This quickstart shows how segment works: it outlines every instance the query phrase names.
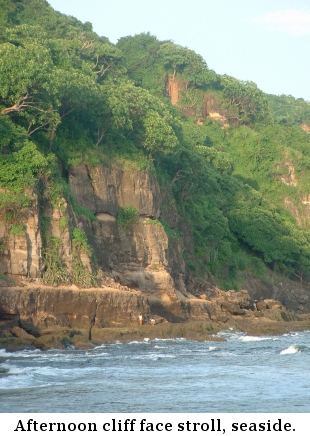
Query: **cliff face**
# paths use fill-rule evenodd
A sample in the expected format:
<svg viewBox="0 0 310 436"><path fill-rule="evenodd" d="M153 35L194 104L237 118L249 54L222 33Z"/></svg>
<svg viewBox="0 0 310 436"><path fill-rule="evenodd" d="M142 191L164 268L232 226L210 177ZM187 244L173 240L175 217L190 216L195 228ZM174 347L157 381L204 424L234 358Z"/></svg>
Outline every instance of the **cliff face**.
<svg viewBox="0 0 310 436"><path fill-rule="evenodd" d="M15 276L25 276L40 277L42 268L42 258L41 256L42 242L39 221L39 216L38 201L34 199L32 206L24 210L21 219L24 225L24 229L18 233L11 232L7 220L7 216L0 213L0 274L9 274Z"/></svg>
<svg viewBox="0 0 310 436"><path fill-rule="evenodd" d="M157 220L161 214L160 206L162 202L160 189L155 178L146 171L136 171L128 172L120 169L99 167L90 171L85 166L71 169L69 178L71 191L79 204L93 212L98 218L97 223L82 218L80 224L91 242L98 264L103 271L110 273L115 280L126 286L140 290L154 304L174 307L168 312L178 312L177 317L183 317L177 292L187 295L185 283L185 264L182 256L183 248L181 239L176 245L174 251L169 248L168 238L162 225ZM126 226L122 226L116 222L116 216L121 207L130 205L135 207L139 213L139 218L136 223ZM177 222L177 217L173 216L171 220ZM171 214L177 215L174 209Z"/></svg>
<svg viewBox="0 0 310 436"><path fill-rule="evenodd" d="M87 331L90 339L92 327L100 328L105 327L118 327L136 323L140 312L147 313L149 308L146 298L136 291L125 291L107 288L87 290L58 289L36 286L30 289L20 288L1 289L0 314L0 326L11 327L15 325L19 326L32 334L37 334L38 331L55 325L73 329L83 329Z"/></svg>
<svg viewBox="0 0 310 436"><path fill-rule="evenodd" d="M44 202L44 207L39 211L37 201L33 200L33 207L24 211L23 216L24 229L21 235L13 235L3 216L0 220L1 242L5 248L0 255L0 273L12 276L18 279L42 277L45 266L42 259L42 241L48 234L59 241L58 255L63 273L72 274L73 256L70 228L76 227L85 232L95 258L95 264L86 253L80 255L83 263L91 272L99 272L99 283L102 287L108 282L111 292L115 290L114 298L101 297L101 305L106 312L102 326L113 326L112 318L116 320L121 316L121 325L130 322L129 312L137 318L139 311L150 312L146 297L158 314L174 321L183 321L189 318L187 311L182 308L179 296L187 296L185 281L185 267L182 255L183 247L181 240L173 242L172 251L164 228L157 219L160 215L161 193L155 177L146 171L126 171L116 168L99 167L90 169L85 166L70 169L69 176L70 189L76 202L96 215L98 221L92 221L84 216L75 214L72 207L65 199L59 199L58 203ZM84 322L89 325L94 314L84 314L84 310L87 306L92 313L94 304L94 294L87 294L87 298L82 304L80 294L55 288L55 294L51 289L47 290L44 286L31 292L25 288L15 292L13 287L6 288L4 280L0 289L0 300L2 304L2 316L7 320L13 316L14 320L29 330L31 322L34 326L69 323L72 328L79 326L85 327ZM116 220L117 213L123 206L134 206L139 213L139 218L135 223L125 226L118 224ZM175 209L171 208L169 222L176 223L178 219ZM137 293L144 302L134 301L130 290ZM102 290L101 286L97 291L97 301ZM41 308L40 303L43 297L44 303ZM64 315L62 307L67 308Z"/></svg>
<svg viewBox="0 0 310 436"><path fill-rule="evenodd" d="M239 293L232 291L224 293L207 282L197 283L187 272L183 257L184 243L188 253L192 250L191 236L185 224L179 217L171 201L167 201L168 192L164 197L154 176L143 170L126 171L118 168L108 168L101 166L91 169L83 165L69 169L70 189L76 203L95 214L97 221L75 214L73 206L61 198L58 203L46 201L40 211L35 195L31 207L23 211L23 231L19 234L13 233L4 216L0 218L0 243L3 248L0 254L0 274L8 275L29 282L24 287L6 286L4 280L0 280L0 329L17 326L35 334L36 330L56 326L71 328L82 328L91 334L92 327L99 328L121 326L137 323L138 313L151 313L170 321L211 320L225 323L229 317L244 315L246 310L253 308L254 299L276 298L291 309L303 312L310 310L309 298L299 288L293 287L287 282L285 286L259 288L257 285L251 295L246 290ZM87 270L98 273L99 288L80 290L76 287L46 287L40 282L45 266L42 260L42 241L48 234L60 241L58 253L64 273L73 271L72 227L76 227L85 232L95 260L85 253L80 257ZM117 214L123 206L134 206L140 215L135 222L124 226L117 222ZM184 237L170 240L158 218L162 218L173 231L182 231ZM29 280L37 277L30 285Z"/></svg>

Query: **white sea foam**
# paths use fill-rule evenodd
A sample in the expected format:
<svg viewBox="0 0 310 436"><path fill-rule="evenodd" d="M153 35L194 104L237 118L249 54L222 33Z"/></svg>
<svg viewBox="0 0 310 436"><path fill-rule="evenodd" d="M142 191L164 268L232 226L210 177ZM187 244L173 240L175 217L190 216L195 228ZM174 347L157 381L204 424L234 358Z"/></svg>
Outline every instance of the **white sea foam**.
<svg viewBox="0 0 310 436"><path fill-rule="evenodd" d="M128 342L128 345L144 344L148 344L150 343L150 339L148 338L144 338L144 340L142 341L138 341L136 340Z"/></svg>
<svg viewBox="0 0 310 436"><path fill-rule="evenodd" d="M281 351L280 354L284 355L285 354L293 354L300 353L301 351L301 349L296 345L290 345L288 348Z"/></svg>
<svg viewBox="0 0 310 436"><path fill-rule="evenodd" d="M104 356L110 356L110 353L106 352L102 352L100 353L90 354L87 356L93 358L91 359L98 358Z"/></svg>
<svg viewBox="0 0 310 436"><path fill-rule="evenodd" d="M240 337L242 337L246 335L245 333L239 332L225 331L221 331L216 334L213 334L212 336L217 338L218 337L222 337L230 339L240 339Z"/></svg>
<svg viewBox="0 0 310 436"><path fill-rule="evenodd" d="M12 365L4 365L4 368L6 368L8 373L11 375L17 375L22 374L29 373L33 372L34 368L28 367L20 367L22 368Z"/></svg>
<svg viewBox="0 0 310 436"><path fill-rule="evenodd" d="M249 336L244 336L246 337L242 337L239 339L243 342L255 342L269 340L273 340L273 338L271 337L265 337Z"/></svg>
<svg viewBox="0 0 310 436"><path fill-rule="evenodd" d="M102 345L96 346L92 349L96 350L99 349L106 348L106 345L104 344L100 344Z"/></svg>
<svg viewBox="0 0 310 436"><path fill-rule="evenodd" d="M130 357L131 360L150 360L167 359L174 359L178 356L170 354L163 354L152 353L144 355L139 355Z"/></svg>
<svg viewBox="0 0 310 436"><path fill-rule="evenodd" d="M209 351L213 351L217 349L216 348L215 346L210 346L209 349Z"/></svg>
<svg viewBox="0 0 310 436"><path fill-rule="evenodd" d="M154 348L159 349L167 349L168 347L156 345L155 344Z"/></svg>
<svg viewBox="0 0 310 436"><path fill-rule="evenodd" d="M0 357L11 357L11 356L15 358L26 358L33 357L37 358L38 354L42 354L43 353L41 350L37 349L33 350L25 350L19 351L9 352L5 350L0 350Z"/></svg>
<svg viewBox="0 0 310 436"><path fill-rule="evenodd" d="M158 338L153 339L156 341L165 342L175 342L175 339L170 338L166 339Z"/></svg>

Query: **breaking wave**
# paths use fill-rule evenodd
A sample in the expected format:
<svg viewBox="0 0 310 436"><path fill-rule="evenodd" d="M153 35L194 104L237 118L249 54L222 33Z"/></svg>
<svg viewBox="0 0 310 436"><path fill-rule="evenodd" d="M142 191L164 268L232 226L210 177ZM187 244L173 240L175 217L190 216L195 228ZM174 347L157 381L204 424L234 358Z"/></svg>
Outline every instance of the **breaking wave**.
<svg viewBox="0 0 310 436"><path fill-rule="evenodd" d="M285 349L280 352L281 355L288 354L294 354L299 353L301 352L303 347L301 347L297 345L290 345L289 347Z"/></svg>

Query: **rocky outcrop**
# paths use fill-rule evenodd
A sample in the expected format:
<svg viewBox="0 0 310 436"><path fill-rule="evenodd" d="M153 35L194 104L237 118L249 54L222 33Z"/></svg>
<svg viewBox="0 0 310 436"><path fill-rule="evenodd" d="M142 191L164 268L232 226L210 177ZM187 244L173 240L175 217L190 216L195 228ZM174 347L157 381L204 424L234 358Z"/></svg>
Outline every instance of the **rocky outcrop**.
<svg viewBox="0 0 310 436"><path fill-rule="evenodd" d="M177 292L183 295L187 294L185 282L185 266L182 254L184 249L181 240L173 244L173 250L169 243L167 235L162 224L157 220L161 215L160 206L162 202L161 192L155 178L146 171L137 171L127 172L121 169L100 167L91 170L85 166L71 168L69 178L71 191L78 203L82 206L92 211L97 217L99 221L93 222L81 217L79 226L85 231L92 246L100 269L106 273L111 274L115 280L123 285L139 290L149 299L151 306L155 305L158 312L160 306L164 306L163 312L168 319L184 319ZM126 226L118 224L116 220L117 213L123 206L134 206L139 214L139 218L136 222ZM169 221L176 225L177 221L175 208L170 213Z"/></svg>
<svg viewBox="0 0 310 436"><path fill-rule="evenodd" d="M7 211L0 211L0 274L7 274L15 276L23 276L40 277L42 269L42 243L39 220L39 208L37 199L34 192L30 193L32 199L32 206L24 209L17 222L13 210Z"/></svg>
<svg viewBox="0 0 310 436"><path fill-rule="evenodd" d="M136 208L141 216L158 218L160 214L160 208L161 198L159 186L154 175L149 174L146 170L139 170L126 171L119 168L99 166L94 168L89 168L84 165L77 167L71 167L69 171L69 182L71 191L78 204L91 211L95 214L107 214L115 217L121 208L129 205Z"/></svg>
<svg viewBox="0 0 310 436"><path fill-rule="evenodd" d="M303 128L301 129L308 133L310 133L310 126L308 124L304 123L302 123L300 127Z"/></svg>
<svg viewBox="0 0 310 436"><path fill-rule="evenodd" d="M140 312L149 313L149 306L145 297L139 291L124 291L108 288L104 289L78 290L35 287L30 289L22 288L14 288L0 289L0 328L6 328L17 326L34 335L44 328L57 326L75 329L87 329L91 338L91 330L93 326L97 328L110 327L118 327L136 323Z"/></svg>
<svg viewBox="0 0 310 436"><path fill-rule="evenodd" d="M180 98L180 92L186 90L188 85L188 82L180 80L173 75L169 75L171 76L168 76L167 83L166 87L167 93L170 97L172 106L173 105L177 105L178 102Z"/></svg>

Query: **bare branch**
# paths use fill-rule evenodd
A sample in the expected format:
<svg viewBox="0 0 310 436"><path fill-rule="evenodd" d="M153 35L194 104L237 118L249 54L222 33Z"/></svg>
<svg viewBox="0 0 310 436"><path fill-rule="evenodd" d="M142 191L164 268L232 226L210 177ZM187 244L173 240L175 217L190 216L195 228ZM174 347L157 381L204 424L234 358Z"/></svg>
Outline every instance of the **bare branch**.
<svg viewBox="0 0 310 436"><path fill-rule="evenodd" d="M185 177L185 174L183 170L178 170L176 174L171 183L171 185L175 182L181 178Z"/></svg>

